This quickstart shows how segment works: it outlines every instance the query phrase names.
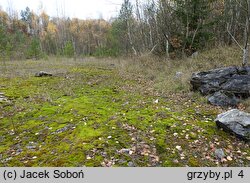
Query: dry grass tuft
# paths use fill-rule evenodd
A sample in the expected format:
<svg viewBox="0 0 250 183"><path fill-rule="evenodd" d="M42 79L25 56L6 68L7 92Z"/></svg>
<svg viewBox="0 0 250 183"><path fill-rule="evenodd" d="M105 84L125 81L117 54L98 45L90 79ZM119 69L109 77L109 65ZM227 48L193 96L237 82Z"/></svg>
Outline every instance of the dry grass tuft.
<svg viewBox="0 0 250 183"><path fill-rule="evenodd" d="M171 60L164 58L157 57L150 55L142 56L138 58L128 59L121 59L116 63L122 76L133 79L140 78L151 84L149 87L152 87L161 93L187 92L190 90L189 80L193 72L203 71L220 67L235 65L240 65L242 60L241 55L241 51L236 47L219 47L211 50L202 52L195 58L189 58L178 60Z"/></svg>

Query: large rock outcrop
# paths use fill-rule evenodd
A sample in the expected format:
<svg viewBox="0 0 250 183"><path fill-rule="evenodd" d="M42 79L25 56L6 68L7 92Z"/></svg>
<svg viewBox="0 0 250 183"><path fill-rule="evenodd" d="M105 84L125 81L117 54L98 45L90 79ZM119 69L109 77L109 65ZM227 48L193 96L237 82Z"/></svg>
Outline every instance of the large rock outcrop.
<svg viewBox="0 0 250 183"><path fill-rule="evenodd" d="M208 71L204 72L194 73L191 78L190 82L193 90L198 90L204 95L209 95L208 100L212 104L220 106L235 106L239 103L241 99L244 99L250 97L250 66L244 67L239 67L233 66L231 67L221 68Z"/></svg>
<svg viewBox="0 0 250 183"><path fill-rule="evenodd" d="M248 113L243 112L236 109L234 109L218 115L216 119L215 118L216 123L219 128L223 128L224 130L234 134L238 137L248 141L250 141L250 114Z"/></svg>

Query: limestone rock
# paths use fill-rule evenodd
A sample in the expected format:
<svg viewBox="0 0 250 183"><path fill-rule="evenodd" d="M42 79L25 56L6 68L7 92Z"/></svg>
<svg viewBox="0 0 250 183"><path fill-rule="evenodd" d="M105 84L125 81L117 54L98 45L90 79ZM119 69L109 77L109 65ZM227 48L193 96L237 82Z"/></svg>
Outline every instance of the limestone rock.
<svg viewBox="0 0 250 183"><path fill-rule="evenodd" d="M194 90L200 90L201 87L204 89L200 92L205 95L209 94L211 92L216 91L218 90L220 85L225 82L235 74L237 74L237 67L228 67L224 68L216 69L204 72L194 73L191 78L191 81L190 81L192 85Z"/></svg>
<svg viewBox="0 0 250 183"><path fill-rule="evenodd" d="M208 101L212 104L218 106L236 106L239 102L240 101L237 97L236 98L234 94L226 93L224 93L220 91L218 92L216 92L208 97Z"/></svg>
<svg viewBox="0 0 250 183"><path fill-rule="evenodd" d="M49 77L54 76L52 74L44 71L41 71L37 73L36 72L35 77Z"/></svg>
<svg viewBox="0 0 250 183"><path fill-rule="evenodd" d="M233 109L231 110L226 112L218 115L215 121L216 121L216 123L219 128L223 128L224 130L234 134L238 137L248 141L250 140L250 114L240 111L237 109Z"/></svg>
<svg viewBox="0 0 250 183"><path fill-rule="evenodd" d="M216 69L204 72L194 73L191 78L190 82L193 90L197 90L201 92L201 94L205 95L209 95L208 100L211 104L221 106L236 106L243 99L250 97L250 66L245 67L241 67L231 66L233 67L228 67Z"/></svg>

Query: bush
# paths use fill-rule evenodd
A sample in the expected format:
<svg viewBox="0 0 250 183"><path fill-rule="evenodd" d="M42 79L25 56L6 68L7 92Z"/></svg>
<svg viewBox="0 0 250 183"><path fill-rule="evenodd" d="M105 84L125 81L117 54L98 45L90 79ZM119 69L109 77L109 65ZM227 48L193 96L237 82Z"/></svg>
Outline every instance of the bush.
<svg viewBox="0 0 250 183"><path fill-rule="evenodd" d="M64 56L70 57L69 58L74 56L74 48L72 42L68 42L70 41L66 42L66 44L65 44L63 52Z"/></svg>
<svg viewBox="0 0 250 183"><path fill-rule="evenodd" d="M97 48L94 54L94 56L101 57L105 57L110 56L114 57L118 56L119 52L118 49L105 48L105 47L103 48Z"/></svg>
<svg viewBox="0 0 250 183"><path fill-rule="evenodd" d="M27 57L29 58L33 58L37 59L41 58L42 54L40 47L40 44L38 39L37 38L33 38L31 41L31 43L29 47L28 48L27 53Z"/></svg>

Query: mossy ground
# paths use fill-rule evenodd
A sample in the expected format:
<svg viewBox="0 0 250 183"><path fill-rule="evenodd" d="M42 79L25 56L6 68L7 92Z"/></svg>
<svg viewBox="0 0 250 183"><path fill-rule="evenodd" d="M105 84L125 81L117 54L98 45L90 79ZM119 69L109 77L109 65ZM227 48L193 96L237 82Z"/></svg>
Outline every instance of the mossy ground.
<svg viewBox="0 0 250 183"><path fill-rule="evenodd" d="M249 162L246 158L250 156L249 144L238 140L233 136L218 129L213 121L218 113L223 110L208 105L200 95L190 92L183 92L160 94L155 86L150 87L147 81L134 76L128 77L128 73L121 72L121 61L90 60L86 61L60 60L54 60L45 61L30 61L8 62L2 70L0 77L0 92L3 92L8 100L0 103L0 166L7 166L140 166L249 166ZM214 148L221 148L234 160L221 162L214 157ZM34 77L34 73L41 70L51 71L55 75L52 77L39 78ZM175 148L181 145L181 149Z"/></svg>

